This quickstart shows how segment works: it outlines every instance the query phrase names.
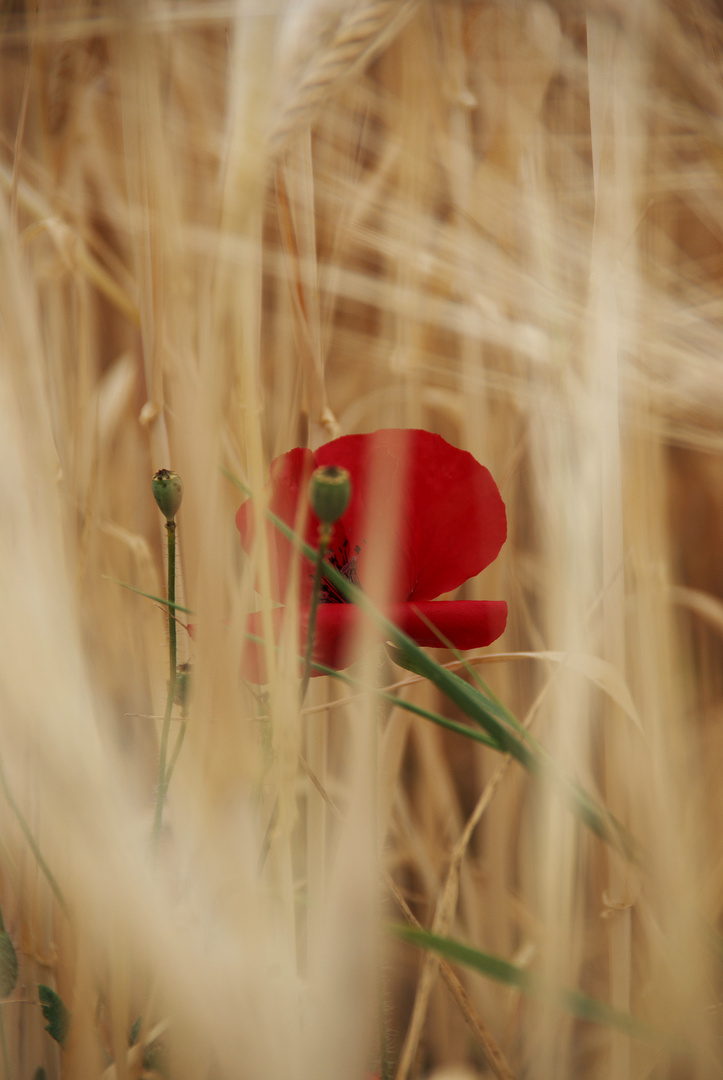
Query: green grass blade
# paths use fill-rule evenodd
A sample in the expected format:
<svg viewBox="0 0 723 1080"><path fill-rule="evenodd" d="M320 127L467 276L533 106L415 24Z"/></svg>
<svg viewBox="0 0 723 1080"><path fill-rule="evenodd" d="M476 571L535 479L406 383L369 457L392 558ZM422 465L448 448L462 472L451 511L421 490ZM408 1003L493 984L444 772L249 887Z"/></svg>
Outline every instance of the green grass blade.
<svg viewBox="0 0 723 1080"><path fill-rule="evenodd" d="M395 706L424 718L439 726L498 751L501 749L493 738L482 731L452 720L440 714L417 705L402 698L380 690L378 694L381 698Z"/></svg>
<svg viewBox="0 0 723 1080"><path fill-rule="evenodd" d="M105 579L128 590L151 600L165 607L174 611L179 611L185 614L193 615L194 611L175 602L171 602L166 599L147 592L131 585L118 579L103 575Z"/></svg>
<svg viewBox="0 0 723 1080"><path fill-rule="evenodd" d="M394 924L390 929L398 938L424 950L434 952L449 961L468 967L493 980L516 988L529 996L552 999L559 1007L578 1018L620 1031L634 1039L656 1045L671 1045L671 1039L663 1032L629 1014L615 1009L606 1003L574 989L551 987L528 970L492 954L486 953L456 941L438 936L417 928Z"/></svg>

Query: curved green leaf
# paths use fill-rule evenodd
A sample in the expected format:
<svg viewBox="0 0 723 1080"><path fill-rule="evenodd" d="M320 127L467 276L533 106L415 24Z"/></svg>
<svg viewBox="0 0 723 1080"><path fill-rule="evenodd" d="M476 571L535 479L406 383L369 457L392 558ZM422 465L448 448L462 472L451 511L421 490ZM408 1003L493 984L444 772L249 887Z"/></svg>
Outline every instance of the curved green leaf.
<svg viewBox="0 0 723 1080"><path fill-rule="evenodd" d="M486 953L456 941L438 936L421 929L402 925L392 925L391 930L398 938L422 949L436 953L445 959L472 969L493 980L516 988L527 995L554 1000L559 1007L580 1019L616 1029L636 1040L657 1045L671 1045L671 1038L648 1023L614 1008L606 1003L574 989L553 987L529 971L492 954Z"/></svg>

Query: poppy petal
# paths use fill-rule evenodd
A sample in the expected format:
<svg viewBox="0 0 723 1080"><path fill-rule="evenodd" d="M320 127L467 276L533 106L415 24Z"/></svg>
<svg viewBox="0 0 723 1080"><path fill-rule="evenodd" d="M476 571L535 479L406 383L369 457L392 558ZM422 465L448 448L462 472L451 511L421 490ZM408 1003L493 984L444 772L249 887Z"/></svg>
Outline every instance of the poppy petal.
<svg viewBox="0 0 723 1080"><path fill-rule="evenodd" d="M315 453L298 447L272 462L268 507L289 526L300 528L307 542L316 547L319 521L308 508L307 485L313 468L331 464L346 468L353 478L350 505L335 528L327 559L351 580L359 581L369 596L376 596L389 554L393 560L379 600L392 621L422 646L442 646L447 641L460 651L490 644L504 631L508 606L503 602L477 601L436 601L436 597L455 588L478 573L496 557L507 535L505 508L491 474L468 453L450 445L439 436L422 430L388 429L365 435L345 436L319 448ZM349 666L358 651L361 611L355 605L323 602L318 608L313 657L316 661L333 668ZM265 535L269 553L272 597L283 602L287 593L295 548L269 523ZM248 642L242 664L243 673L255 682L265 682L265 649ZM312 566L306 562L299 573L300 641L304 641L312 578ZM256 526L254 507L249 500L239 509L236 519L244 549L251 550ZM271 611L272 632L277 640L285 616L283 607ZM249 617L248 630L260 635L265 620L257 613ZM332 598L341 600L329 586Z"/></svg>
<svg viewBox="0 0 723 1080"><path fill-rule="evenodd" d="M488 646L505 631L508 609L505 601L423 601L391 604L385 611L386 617L420 646L444 648L447 642L460 651ZM337 669L347 667L358 655L360 623L365 616L361 609L351 604L322 605L318 608L313 657L315 661Z"/></svg>
<svg viewBox="0 0 723 1080"><path fill-rule="evenodd" d="M503 601L416 601L395 605L389 613L390 619L420 646L445 647L448 640L459 651L487 646L497 639L505 630L507 618L507 603Z"/></svg>
<svg viewBox="0 0 723 1080"><path fill-rule="evenodd" d="M505 601L423 601L392 604L385 611L386 617L420 646L444 648L447 641L460 651L487 646L497 639L505 631L508 609ZM316 662L335 668L347 667L358 655L358 636L364 613L356 605L348 604L322 605L318 608L313 657Z"/></svg>
<svg viewBox="0 0 723 1080"><path fill-rule="evenodd" d="M336 464L348 469L352 477L352 500L342 520L352 550L359 548L360 567L376 556L365 544L368 533L374 535L374 547L398 551L389 598L428 600L455 588L477 574L495 559L507 535L505 507L496 485L488 470L467 452L454 447L438 435L421 430L384 429L368 435L344 436L319 448L315 455L319 465ZM364 587L366 575L360 570L360 579Z"/></svg>
<svg viewBox="0 0 723 1080"><path fill-rule="evenodd" d="M348 666L355 658L353 651L360 622L360 609L349 604L322 604L318 607L314 639L313 661L337 669ZM266 651L264 643L247 639L242 656L241 675L252 683L261 684L268 682L266 666ZM246 633L262 638L264 634L264 620L261 612L253 612L246 617ZM279 641L283 620L286 613L285 608L279 607L270 612L271 623L275 641ZM300 613L300 649L304 648L309 609L304 607ZM300 662L298 672L301 677L302 667ZM312 676L322 674L312 670Z"/></svg>
<svg viewBox="0 0 723 1080"><path fill-rule="evenodd" d="M487 646L504 632L507 618L507 603L502 601L423 601L392 604L386 613L388 618L419 645L444 647L447 640L460 651ZM358 657L359 634L364 613L354 604L323 604L318 607L314 643L313 658L316 662L335 669L343 669ZM264 646L248 640L242 659L242 673L250 682L261 683L267 681ZM248 616L247 631L258 636L263 634L262 614L257 612ZM278 638L285 612L282 607L270 612L274 634ZM301 611L300 639L304 641L308 609Z"/></svg>
<svg viewBox="0 0 723 1080"><path fill-rule="evenodd" d="M271 478L265 489L270 493L268 508L291 528L295 528L299 522L300 507L305 512L303 528L305 541L315 548L318 543L319 520L308 505L308 485L311 474L317 466L313 453L307 449L297 448L273 460L271 467ZM273 600L282 602L286 600L290 574L296 549L270 522L266 524L266 534L270 566L270 593ZM256 526L256 512L252 498L248 499L238 510L235 521L240 534L242 547L248 552L252 550ZM339 522L335 527L329 550L330 555L335 556L340 567L347 561L344 530ZM302 602L308 602L313 574L308 562L300 571L300 595Z"/></svg>
<svg viewBox="0 0 723 1080"><path fill-rule="evenodd" d="M399 429L387 429L368 434L344 436L317 449L317 459L321 465L338 465L347 469L352 477L352 491L349 506L341 520L348 538L351 552L358 557L358 575L363 588L380 602L386 599L392 601L407 599L416 581L416 556L414 536L410 526L408 479L410 458L407 452L409 432ZM393 557L392 566L385 567L385 560Z"/></svg>
<svg viewBox="0 0 723 1080"><path fill-rule="evenodd" d="M305 489L312 471L315 467L314 457L310 450L297 448L273 461L271 471L269 509L291 527L295 526L300 492ZM274 600L283 601L286 597L294 550L292 545L269 522L266 526L266 538L269 554L271 595ZM236 523L244 550L250 552L253 545L256 531L256 513L253 500L249 499L241 505L236 515Z"/></svg>

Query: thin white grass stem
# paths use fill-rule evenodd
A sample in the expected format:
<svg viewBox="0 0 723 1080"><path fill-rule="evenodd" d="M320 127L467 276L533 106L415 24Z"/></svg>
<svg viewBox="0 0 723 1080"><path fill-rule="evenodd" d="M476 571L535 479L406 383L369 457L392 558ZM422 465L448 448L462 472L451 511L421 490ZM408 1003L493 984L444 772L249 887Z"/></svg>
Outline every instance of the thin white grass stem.
<svg viewBox="0 0 723 1080"><path fill-rule="evenodd" d="M306 825L308 850L307 867L308 913L307 934L309 955L317 955L320 947L320 937L324 932L324 901L327 861L327 816L329 807L334 805L327 792L328 717L324 714L306 718L306 745L307 761L300 754L300 760L320 798L309 789L306 808ZM320 686L321 693L326 688Z"/></svg>
<svg viewBox="0 0 723 1080"><path fill-rule="evenodd" d="M624 680L626 660L624 577L617 572L624 558L621 475L619 358L622 335L634 333L636 285L635 247L626 243L636 215L634 190L638 184L638 152L631 148L644 146L644 133L636 114L641 91L636 77L645 52L629 49L623 36L609 24L590 13L587 18L592 147L596 181L596 217L599 224L594 236L589 325L591 332L590 354L599 388L599 430L601 469L601 541L603 580L610 583L604 591L602 612L604 655ZM608 852L608 874L610 989L612 1006L622 1012L630 1012L632 989L632 884L629 869L612 850ZM630 783L634 781L634 755L627 726L605 725L606 792L611 805L623 821L630 818ZM623 1080L631 1075L630 1041L613 1029L611 1071ZM625 268L626 290L616 288L615 262Z"/></svg>
<svg viewBox="0 0 723 1080"><path fill-rule="evenodd" d="M140 327L140 318L137 306L117 282L91 253L79 235L68 225L57 218L52 207L25 182L17 179L14 172L0 163L0 185L15 201L14 205L21 207L38 220L38 224L22 235L28 239L44 231L48 232L60 249L68 249L87 278L128 321L134 327Z"/></svg>
<svg viewBox="0 0 723 1080"><path fill-rule="evenodd" d="M35 40L33 39L30 56L25 77L20 112L15 141L11 191L10 196L10 213L12 232L17 235L17 216L18 210L17 197L21 158L27 118L29 95L35 48Z"/></svg>
<svg viewBox="0 0 723 1080"><path fill-rule="evenodd" d="M299 762L322 799L336 817L340 820L342 817L341 812L333 800L324 786L319 776L311 767L308 762L301 753L299 756Z"/></svg>

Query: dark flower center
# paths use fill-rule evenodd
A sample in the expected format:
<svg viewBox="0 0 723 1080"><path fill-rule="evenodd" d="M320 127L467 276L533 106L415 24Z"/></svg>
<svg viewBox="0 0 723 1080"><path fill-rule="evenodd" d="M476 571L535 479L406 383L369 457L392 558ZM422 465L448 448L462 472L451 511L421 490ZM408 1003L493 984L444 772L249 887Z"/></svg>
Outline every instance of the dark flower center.
<svg viewBox="0 0 723 1080"><path fill-rule="evenodd" d="M354 585L360 586L357 570L357 557L361 549L358 544L355 548L355 553L349 558L349 541L345 539L340 549L329 554L326 559L335 569ZM346 599L333 584L324 578L321 584L319 598L319 603L347 603Z"/></svg>

